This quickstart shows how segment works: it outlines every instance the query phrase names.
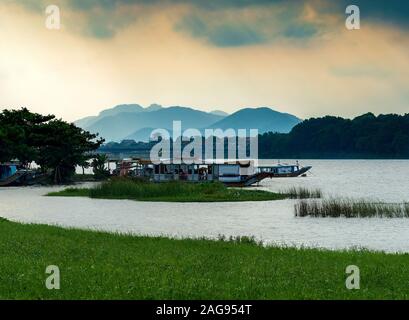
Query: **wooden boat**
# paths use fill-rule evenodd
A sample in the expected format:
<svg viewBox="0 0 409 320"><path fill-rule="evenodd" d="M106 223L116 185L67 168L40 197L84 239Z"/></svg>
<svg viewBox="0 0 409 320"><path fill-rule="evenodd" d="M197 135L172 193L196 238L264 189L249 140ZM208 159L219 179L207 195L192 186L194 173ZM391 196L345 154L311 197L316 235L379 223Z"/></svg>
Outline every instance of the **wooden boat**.
<svg viewBox="0 0 409 320"><path fill-rule="evenodd" d="M148 160L134 159L122 160L115 171L116 175L135 177L142 177L155 182L162 182L180 180L192 182L219 181L228 186L239 187L246 187L258 183L267 178L290 177L295 177L304 175L312 166L302 167L298 164L293 165L281 165L256 167L254 160L238 161L238 160L214 163L213 161L199 160L196 159L196 163L190 164L176 164L169 160L164 160L158 164L154 164Z"/></svg>
<svg viewBox="0 0 409 320"><path fill-rule="evenodd" d="M269 174L269 178L290 177L296 177L301 176L305 174L312 168L311 166L301 167L298 163L294 165L287 165L289 164L281 165L279 164L275 166L265 167L258 167L258 171L260 172L264 172Z"/></svg>
<svg viewBox="0 0 409 320"><path fill-rule="evenodd" d="M307 171L308 171L313 167L309 166L305 167L301 167L297 165L287 165L283 166L280 165L272 167L258 167L257 170L259 171L254 174L246 176L241 176L239 181L223 181L226 185L234 187L247 187L252 185L257 184L263 180L269 178L292 177L296 177L305 175Z"/></svg>
<svg viewBox="0 0 409 320"><path fill-rule="evenodd" d="M25 168L20 168L18 164L14 163L7 163L5 164L0 164L0 187L14 186L27 185L32 185L41 182L49 176L46 174L39 173L34 170L24 169Z"/></svg>

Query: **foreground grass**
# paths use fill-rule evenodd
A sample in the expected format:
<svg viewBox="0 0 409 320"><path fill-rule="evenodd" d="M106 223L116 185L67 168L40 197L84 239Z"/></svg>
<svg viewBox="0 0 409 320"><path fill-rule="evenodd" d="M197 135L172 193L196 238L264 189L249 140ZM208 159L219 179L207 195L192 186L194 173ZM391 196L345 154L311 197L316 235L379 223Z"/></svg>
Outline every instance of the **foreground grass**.
<svg viewBox="0 0 409 320"><path fill-rule="evenodd" d="M286 195L273 193L268 191L235 189L229 188L218 182L204 183L174 182L152 183L139 180L121 179L117 179L119 178L104 182L100 185L89 189L73 188L69 188L59 192L54 192L47 195L52 196L79 196L104 199L125 199L145 201L187 202L214 202L237 201L255 201L278 200L286 198Z"/></svg>
<svg viewBox="0 0 409 320"><path fill-rule="evenodd" d="M358 218L369 218L373 217L384 218L409 218L409 203L383 203L373 202L366 200L342 199L326 199L322 200L300 200L295 206L295 216L304 217L308 216L315 217L335 217Z"/></svg>
<svg viewBox="0 0 409 320"><path fill-rule="evenodd" d="M363 251L338 252L275 247L265 248L246 240L233 242L201 240L172 240L164 238L137 237L68 229L41 225L26 225L0 220L0 299L409 299L409 254L393 255ZM352 264L360 267L362 289L349 291L345 287L345 267ZM44 285L46 277L45 270L48 265L58 265L61 273L61 290L47 290Z"/></svg>

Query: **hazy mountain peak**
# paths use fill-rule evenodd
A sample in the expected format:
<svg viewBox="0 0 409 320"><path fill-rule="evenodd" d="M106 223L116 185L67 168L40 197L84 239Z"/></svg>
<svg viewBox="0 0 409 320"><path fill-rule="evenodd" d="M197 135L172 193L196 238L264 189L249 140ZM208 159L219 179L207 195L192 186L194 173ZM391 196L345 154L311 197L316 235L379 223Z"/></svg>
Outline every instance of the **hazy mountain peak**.
<svg viewBox="0 0 409 320"><path fill-rule="evenodd" d="M225 130L230 128L238 130L239 129L258 129L260 133L271 131L275 132L288 133L296 125L302 121L295 116L287 113L282 113L267 107L257 107L255 108L244 108L228 116L212 125L213 128L219 128Z"/></svg>
<svg viewBox="0 0 409 320"><path fill-rule="evenodd" d="M226 116L230 115L229 114L223 111L219 110L214 110L209 113L225 117Z"/></svg>
<svg viewBox="0 0 409 320"><path fill-rule="evenodd" d="M149 106L150 107L145 108L145 111L150 111L148 112L155 111L162 109L164 108L160 105L158 104L154 103Z"/></svg>
<svg viewBox="0 0 409 320"><path fill-rule="evenodd" d="M144 108L138 104L121 104L109 109L104 110L99 113L99 117L102 117L115 115L119 113L126 112L140 112L144 110Z"/></svg>

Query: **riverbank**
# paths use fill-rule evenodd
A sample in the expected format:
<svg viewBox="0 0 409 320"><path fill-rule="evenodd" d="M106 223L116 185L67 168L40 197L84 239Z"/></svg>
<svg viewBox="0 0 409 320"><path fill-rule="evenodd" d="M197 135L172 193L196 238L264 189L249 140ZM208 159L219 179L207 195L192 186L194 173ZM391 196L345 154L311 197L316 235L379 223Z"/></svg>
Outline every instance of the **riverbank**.
<svg viewBox="0 0 409 320"><path fill-rule="evenodd" d="M246 237L232 242L203 240L173 240L165 238L139 237L62 228L43 225L28 225L0 220L0 252L2 256L0 263L1 276L0 287L0 299L409 299L409 255L362 251L338 251L269 247L261 247ZM361 280L361 290L346 290L345 285L345 268L349 265L360 266ZM61 275L61 290L47 290L44 284L47 276L45 269L50 265L58 265Z"/></svg>
<svg viewBox="0 0 409 320"><path fill-rule="evenodd" d="M220 182L200 183L193 183L176 181L172 182L154 183L141 180L136 180L120 178L116 178L100 184L91 188L70 188L57 192L48 193L49 196L87 197L101 199L123 199L145 201L184 202L226 202L249 201L257 201L280 200L285 199L287 195L268 191L237 189L228 188Z"/></svg>

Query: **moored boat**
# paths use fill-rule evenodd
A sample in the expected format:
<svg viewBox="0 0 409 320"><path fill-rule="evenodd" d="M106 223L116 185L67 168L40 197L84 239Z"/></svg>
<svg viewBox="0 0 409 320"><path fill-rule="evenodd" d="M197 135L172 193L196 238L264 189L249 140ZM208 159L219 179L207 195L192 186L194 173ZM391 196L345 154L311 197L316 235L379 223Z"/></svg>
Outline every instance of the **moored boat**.
<svg viewBox="0 0 409 320"><path fill-rule="evenodd" d="M9 163L0 163L0 187L14 186L27 185L32 185L39 182L48 176L37 172L37 171L24 168L23 166L16 162L11 162Z"/></svg>
<svg viewBox="0 0 409 320"><path fill-rule="evenodd" d="M309 166L303 167L299 165L298 160L297 163L293 165L294 164L278 164L274 166L259 166L258 169L259 172L264 172L269 174L268 178L290 177L297 177L305 174L313 167Z"/></svg>
<svg viewBox="0 0 409 320"><path fill-rule="evenodd" d="M192 164L180 163L174 163L168 159L155 164L148 160L136 159L127 159L118 163L115 172L117 175L144 178L154 182L162 182L179 180L193 182L219 181L228 186L241 187L247 187L258 183L267 178L288 177L295 177L304 175L312 166L302 167L298 164L290 165L260 166L262 167L255 166L255 160L242 160L224 161L195 160Z"/></svg>

